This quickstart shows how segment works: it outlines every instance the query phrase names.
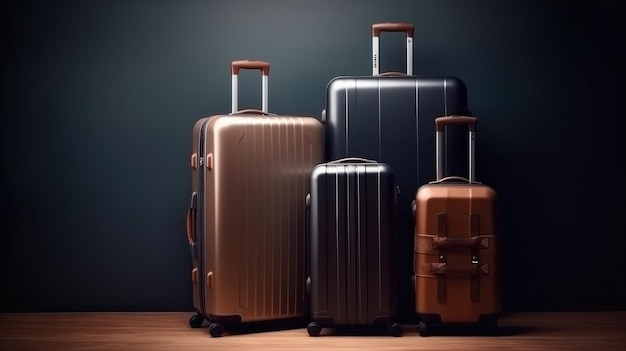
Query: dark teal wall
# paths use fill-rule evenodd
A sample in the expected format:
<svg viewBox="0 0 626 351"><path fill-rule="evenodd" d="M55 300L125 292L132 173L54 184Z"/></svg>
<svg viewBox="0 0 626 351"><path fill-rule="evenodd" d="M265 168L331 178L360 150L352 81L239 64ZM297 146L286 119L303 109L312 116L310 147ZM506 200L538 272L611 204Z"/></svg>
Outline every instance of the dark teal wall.
<svg viewBox="0 0 626 351"><path fill-rule="evenodd" d="M415 24L415 74L456 75L467 83L471 111L479 118L477 177L500 192L500 231L503 247L505 310L625 309L623 225L618 226L619 188L617 167L621 145L618 116L625 117L618 76L624 61L624 30L618 27L617 8L598 1L336 1L171 0L57 1L32 0L2 2L2 155L0 269L0 311L146 310L190 310L190 259L184 232L184 220L190 189L189 156L193 121L203 116L230 111L230 60L247 58L271 61L270 112L320 116L327 82L337 75L370 75L370 24L382 21L407 21ZM404 69L403 37L383 34L381 61L384 70ZM246 70L241 77L241 101L245 108L260 103L258 74Z"/></svg>

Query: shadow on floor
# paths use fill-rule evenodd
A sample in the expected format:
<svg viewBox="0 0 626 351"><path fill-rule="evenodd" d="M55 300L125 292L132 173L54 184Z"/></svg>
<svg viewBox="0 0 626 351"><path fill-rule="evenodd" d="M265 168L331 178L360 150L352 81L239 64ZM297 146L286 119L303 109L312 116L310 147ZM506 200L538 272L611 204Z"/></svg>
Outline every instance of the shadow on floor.
<svg viewBox="0 0 626 351"><path fill-rule="evenodd" d="M329 336L354 336L365 337L369 336L378 337L384 336L385 337L393 337L388 330L387 325L383 324L379 325L355 326L344 326L324 327L320 333L320 337ZM304 335L309 336L306 330Z"/></svg>
<svg viewBox="0 0 626 351"><path fill-rule="evenodd" d="M306 328L308 321L299 317L298 319L274 320L270 321L254 322L242 323L240 324L224 325L224 336L231 335L242 335L285 330L289 330ZM202 328L208 329L210 323L205 322ZM304 335L307 335L305 330L303 330Z"/></svg>
<svg viewBox="0 0 626 351"><path fill-rule="evenodd" d="M506 325L499 326L494 330L490 330L478 325L429 325L428 336L458 336L495 337L518 336L539 332L544 330L541 328L532 326ZM403 330L406 333L415 333L419 334L419 327L416 325L404 326Z"/></svg>

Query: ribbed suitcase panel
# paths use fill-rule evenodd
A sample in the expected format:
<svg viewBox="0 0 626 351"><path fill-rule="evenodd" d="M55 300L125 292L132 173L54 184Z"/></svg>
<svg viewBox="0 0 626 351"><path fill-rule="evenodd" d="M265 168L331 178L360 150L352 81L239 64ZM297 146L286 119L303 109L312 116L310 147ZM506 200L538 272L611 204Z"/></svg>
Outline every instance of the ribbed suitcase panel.
<svg viewBox="0 0 626 351"><path fill-rule="evenodd" d="M210 202L215 202L215 210L206 209L212 225L207 226L206 257L207 265L205 275L209 272L213 274L212 287L207 289L207 300L210 304L208 313L217 316L241 316L243 321L265 320L300 316L304 314L305 289L306 227L305 198L309 191L309 177L311 169L323 160L322 131L320 123L311 118L277 116L268 117L251 116L237 119L227 116L213 126L211 149L206 153L213 153L215 166L207 182L210 186L205 193ZM203 278L203 283L209 284L209 280Z"/></svg>
<svg viewBox="0 0 626 351"><path fill-rule="evenodd" d="M332 318L336 323L349 325L370 324L378 318L390 317L394 312L390 302L396 290L394 285L395 265L391 260L397 258L389 254L395 243L392 215L395 209L395 184L390 175L381 173L378 165L358 165L340 164L323 166L326 171L320 172L312 187L312 220L317 222L311 227L315 231L311 238L314 242L312 253L313 314L318 319Z"/></svg>
<svg viewBox="0 0 626 351"><path fill-rule="evenodd" d="M304 200L308 191L308 172L318 162L311 140L307 139L303 124L299 118L282 118L268 117L257 123L250 123L246 128L245 136L254 147L245 147L246 152L241 152L243 162L241 174L245 179L246 192L244 221L248 240L242 240L242 248L244 255L241 259L240 272L240 306L250 311L250 319L269 319L299 315L303 313L305 270L305 217Z"/></svg>

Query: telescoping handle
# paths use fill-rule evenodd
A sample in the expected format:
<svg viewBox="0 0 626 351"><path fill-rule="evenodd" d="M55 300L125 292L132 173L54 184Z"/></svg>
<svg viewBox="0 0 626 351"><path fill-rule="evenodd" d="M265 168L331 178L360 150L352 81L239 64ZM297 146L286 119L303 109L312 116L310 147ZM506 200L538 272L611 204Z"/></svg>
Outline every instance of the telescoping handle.
<svg viewBox="0 0 626 351"><path fill-rule="evenodd" d="M448 180L460 180L475 183L475 138L477 123L477 117L461 116L455 115L453 116L449 116L439 117L435 119L436 129L436 182L440 182ZM443 171L444 157L445 127L449 125L467 125L469 130L469 179L453 176L444 178Z"/></svg>
<svg viewBox="0 0 626 351"><path fill-rule="evenodd" d="M231 62L232 86L232 90L231 97L232 95L231 113L234 114L238 112L238 77L240 69L257 69L262 71L262 112L268 114L268 81L270 66L268 62L253 60L237 60ZM249 109L248 112L256 112L258 111Z"/></svg>
<svg viewBox="0 0 626 351"><path fill-rule="evenodd" d="M407 64L406 73L408 75L413 75L413 47L414 25L407 23L387 22L385 23L376 23L372 25L372 36L373 70L373 75L379 75L380 71L379 38L381 32L406 32L406 44L407 48L406 57L406 66Z"/></svg>

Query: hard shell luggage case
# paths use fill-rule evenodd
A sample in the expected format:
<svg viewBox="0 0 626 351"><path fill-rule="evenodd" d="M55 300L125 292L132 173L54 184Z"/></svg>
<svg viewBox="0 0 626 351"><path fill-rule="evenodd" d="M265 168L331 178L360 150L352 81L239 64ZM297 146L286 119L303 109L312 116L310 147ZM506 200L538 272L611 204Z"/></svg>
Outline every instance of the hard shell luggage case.
<svg viewBox="0 0 626 351"><path fill-rule="evenodd" d="M323 327L386 325L389 333L398 337L401 333L400 325L396 323L397 301L397 234L395 226L397 186L394 173L389 165L359 158L345 158L316 166L311 174L311 192L307 199L310 234L310 277L307 281L307 289L310 293L312 322L307 327L309 335L317 337Z"/></svg>
<svg viewBox="0 0 626 351"><path fill-rule="evenodd" d="M280 116L267 114L269 63L258 61L233 61L232 66L232 113L200 119L193 128L193 149L191 157L192 179L192 196L187 218L187 234L192 253L193 306L198 313L190 318L191 327L200 327L205 319L213 323L208 327L212 336L222 335L225 325L245 322L304 318L306 307L305 276L306 212L304 200L309 191L309 175L314 166L323 161L323 131L321 123L314 117ZM237 110L237 77L240 69L260 69L262 73L263 110Z"/></svg>
<svg viewBox="0 0 626 351"><path fill-rule="evenodd" d="M431 324L464 323L479 323L489 327L492 332L497 325L497 318L501 311L500 274L498 239L495 226L495 214L497 194L491 187L475 181L475 157L474 147L477 118L462 116L436 118L437 167L436 180L420 187L416 194L415 257L415 267L416 311L420 318L420 335L427 336ZM443 177L442 160L442 150L446 125L466 124L469 128L469 179L457 176Z"/></svg>
<svg viewBox="0 0 626 351"><path fill-rule="evenodd" d="M348 157L360 157L377 160L389 164L395 171L400 191L398 195L398 230L400 234L399 273L399 312L403 322L418 321L414 313L414 299L411 286L413 246L413 222L410 205L419 186L428 182L434 171L434 131L432 120L441 115L468 113L466 85L457 77L413 76L413 43L414 25L402 23L377 23L372 26L373 76L350 76L338 77L329 82L326 93L326 105L321 118L325 125L325 161ZM390 72L379 74L379 36L384 31L406 32L407 53L406 57L407 73ZM463 150L463 142L452 141L449 145L448 150ZM462 164L451 159L449 165ZM460 153L449 152L450 156ZM457 134L450 134L456 139Z"/></svg>

